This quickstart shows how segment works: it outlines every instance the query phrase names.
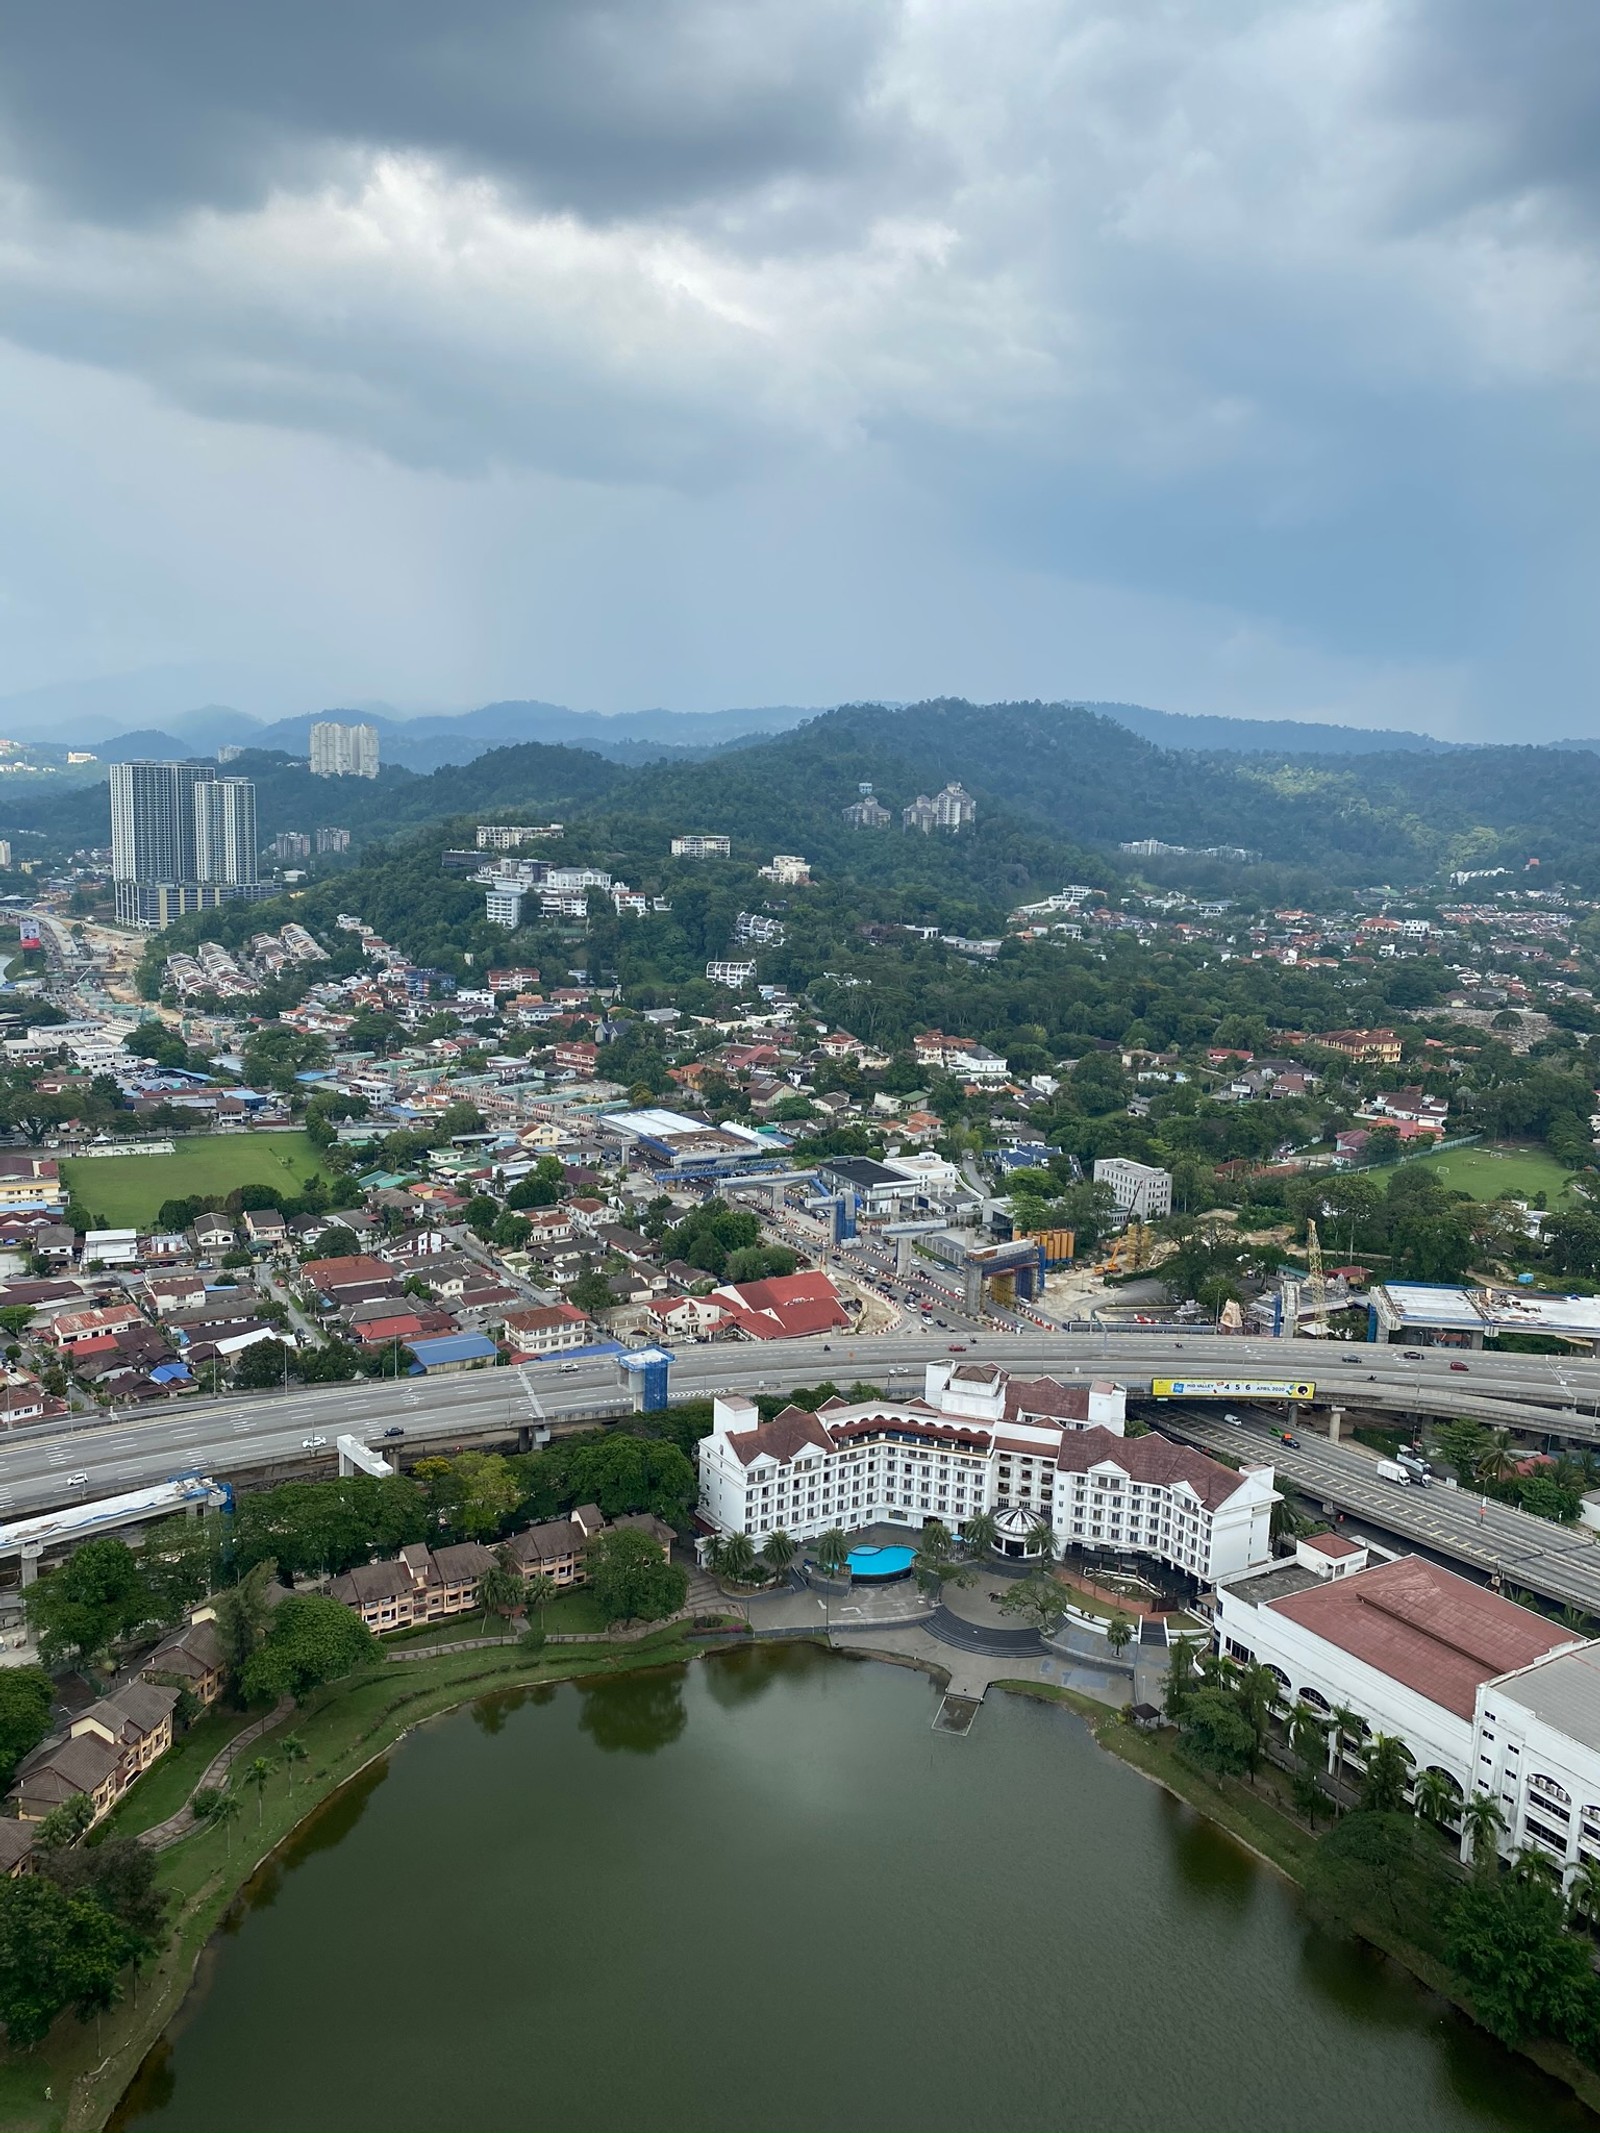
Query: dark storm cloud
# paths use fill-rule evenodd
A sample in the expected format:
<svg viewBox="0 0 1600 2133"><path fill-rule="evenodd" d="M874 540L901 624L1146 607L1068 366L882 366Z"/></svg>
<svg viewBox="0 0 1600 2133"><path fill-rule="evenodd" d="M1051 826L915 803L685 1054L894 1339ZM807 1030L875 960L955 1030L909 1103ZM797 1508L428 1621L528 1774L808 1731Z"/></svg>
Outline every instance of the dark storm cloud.
<svg viewBox="0 0 1600 2133"><path fill-rule="evenodd" d="M898 11L874 0L512 0L275 0L231 6L211 0L88 1L10 11L0 63L0 127L12 137L22 171L69 211L106 222L132 221L197 205L248 207L274 184L300 182L346 145L417 151L513 184L541 206L602 215L668 211L798 171L814 175L882 161L885 130L869 109L873 71Z"/></svg>

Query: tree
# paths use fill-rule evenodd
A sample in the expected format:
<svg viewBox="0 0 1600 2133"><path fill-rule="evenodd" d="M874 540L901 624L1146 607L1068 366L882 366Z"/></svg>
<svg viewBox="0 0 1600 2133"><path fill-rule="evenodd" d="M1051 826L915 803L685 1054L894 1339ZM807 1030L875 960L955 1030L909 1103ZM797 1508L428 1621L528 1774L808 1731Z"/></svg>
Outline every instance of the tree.
<svg viewBox="0 0 1600 2133"><path fill-rule="evenodd" d="M505 1622L524 1599L524 1584L507 1551L502 1549L493 1565L485 1571L479 1581L478 1595L486 1629L491 1614Z"/></svg>
<svg viewBox="0 0 1600 2133"><path fill-rule="evenodd" d="M269 1557L256 1561L235 1586L218 1595L214 1617L231 1689L238 1690L245 1667L264 1638L272 1614L268 1591L276 1575L276 1562Z"/></svg>
<svg viewBox="0 0 1600 2133"><path fill-rule="evenodd" d="M590 1270L579 1275L567 1290L568 1298L577 1308L591 1315L615 1308L618 1300L611 1290L604 1274Z"/></svg>
<svg viewBox="0 0 1600 2133"><path fill-rule="evenodd" d="M785 1532L778 1528L767 1536L760 1550L761 1558L775 1576L780 1577L786 1572L793 1561L797 1551L795 1541Z"/></svg>
<svg viewBox="0 0 1600 2133"><path fill-rule="evenodd" d="M672 1564L658 1543L636 1528L619 1527L601 1532L590 1545L587 1559L590 1588L608 1622L630 1619L659 1620L676 1613L683 1605L687 1587L687 1572Z"/></svg>
<svg viewBox="0 0 1600 2133"><path fill-rule="evenodd" d="M1447 1912L1454 1881L1436 1843L1421 1831L1410 1813L1352 1812L1319 1840L1306 1877L1306 1890L1314 1910L1354 1925L1369 1921L1396 1929L1422 1947L1438 1950L1440 1923Z"/></svg>
<svg viewBox="0 0 1600 2133"><path fill-rule="evenodd" d="M298 1735L289 1733L282 1741L279 1748L279 1755L285 1765L289 1788L292 1792L294 1781L294 1765L307 1759L308 1751Z"/></svg>
<svg viewBox="0 0 1600 2133"><path fill-rule="evenodd" d="M827 1576L836 1577L846 1568L850 1552L848 1540L843 1531L836 1527L824 1533L818 1541L816 1558L819 1569Z"/></svg>
<svg viewBox="0 0 1600 2133"><path fill-rule="evenodd" d="M135 1955L152 1953L160 1943L167 1912L167 1894L157 1880L157 1855L133 1837L103 1834L95 1844L72 1848L59 1848L37 1855L36 1869L69 1893L87 1895L116 1917L138 1943Z"/></svg>
<svg viewBox="0 0 1600 2133"><path fill-rule="evenodd" d="M1042 1635L1055 1627L1064 1611L1068 1596L1065 1589L1048 1569L1041 1567L1010 1585L1000 1603L1001 1613L1020 1615Z"/></svg>
<svg viewBox="0 0 1600 2133"><path fill-rule="evenodd" d="M96 1662L117 1640L150 1619L154 1604L134 1553L116 1538L102 1537L86 1541L61 1567L29 1587L25 1603L29 1623L38 1636L40 1653L47 1667Z"/></svg>
<svg viewBox="0 0 1600 2133"><path fill-rule="evenodd" d="M1196 1639L1181 1635L1170 1647L1167 1671L1163 1695L1163 1711L1169 1723L1179 1723L1195 1685Z"/></svg>
<svg viewBox="0 0 1600 2133"><path fill-rule="evenodd" d="M1119 1659L1132 1641L1135 1633L1132 1621L1120 1611L1113 1614L1107 1626L1107 1643L1113 1657Z"/></svg>
<svg viewBox="0 0 1600 2133"><path fill-rule="evenodd" d="M264 1790L272 1774L273 1766L271 1759L264 1755L256 1755L250 1762L242 1774L242 1782L254 1786L257 1793L259 1828L264 1814Z"/></svg>
<svg viewBox="0 0 1600 2133"><path fill-rule="evenodd" d="M1595 2015L1596 1983L1588 1948L1566 1932L1562 1901L1557 1891L1539 1878L1475 1879L1461 1892L1451 1912L1446 1939L1448 1958L1470 1986L1479 2019L1506 2043L1515 2044L1530 2035L1547 2035L1568 2040L1590 2036Z"/></svg>
<svg viewBox="0 0 1600 2133"><path fill-rule="evenodd" d="M283 1599L274 1612L266 1639L244 1665L241 1684L247 1701L274 1701L287 1694L299 1702L317 1686L346 1676L372 1657L377 1641L358 1617L335 1600L312 1594L293 1594Z"/></svg>
<svg viewBox="0 0 1600 2133"><path fill-rule="evenodd" d="M1414 1763L1414 1755L1398 1737L1379 1733L1374 1735L1368 1749L1361 1791L1361 1807L1371 1813L1398 1813L1403 1811L1410 1770Z"/></svg>
<svg viewBox="0 0 1600 2133"><path fill-rule="evenodd" d="M233 1383L237 1389L266 1390L281 1388L285 1383L293 1353L286 1343L274 1338L253 1342L239 1353L233 1365Z"/></svg>
<svg viewBox="0 0 1600 2133"><path fill-rule="evenodd" d="M1040 1519L1029 1530L1025 1545L1028 1552L1039 1556L1046 1562L1053 1561L1055 1554L1055 1540L1053 1531L1048 1521Z"/></svg>
<svg viewBox="0 0 1600 2133"><path fill-rule="evenodd" d="M465 1452L452 1459L429 1459L417 1462L415 1478L425 1484L433 1507L453 1530L469 1538L483 1539L498 1531L522 1501L523 1489L508 1460L498 1453Z"/></svg>
<svg viewBox="0 0 1600 2133"><path fill-rule="evenodd" d="M758 1558L755 1548L749 1537L740 1532L725 1536L722 1549L720 1566L722 1574L736 1583L752 1582Z"/></svg>
<svg viewBox="0 0 1600 2133"><path fill-rule="evenodd" d="M17 1763L47 1735L54 1691L49 1675L39 1666L0 1669L0 1784L8 1783Z"/></svg>
<svg viewBox="0 0 1600 2133"><path fill-rule="evenodd" d="M46 1874L0 1882L0 2012L11 2046L26 2049L41 2042L60 2013L71 2007L82 2020L115 2004L120 1972L135 1954L138 1940L102 1904L85 1895L67 1892Z"/></svg>
<svg viewBox="0 0 1600 2133"><path fill-rule="evenodd" d="M1257 1754L1257 1735L1237 1697L1224 1689L1204 1687L1195 1690L1184 1702L1180 1724L1182 1747L1192 1761L1219 1774L1242 1774L1253 1768Z"/></svg>
<svg viewBox="0 0 1600 2133"><path fill-rule="evenodd" d="M212 1824L224 1828L226 1850L231 1856L231 1839L232 1825L241 1812L241 1804L237 1794L232 1791L223 1791L217 1795L208 1817Z"/></svg>
<svg viewBox="0 0 1600 2133"><path fill-rule="evenodd" d="M524 1605L529 1612L537 1609L540 1619L540 1634L542 1638L545 1612L549 1604L557 1595L558 1589L554 1581L547 1575L539 1573L526 1580L524 1590Z"/></svg>
<svg viewBox="0 0 1600 2133"><path fill-rule="evenodd" d="M70 1848L87 1832L94 1820L94 1803L87 1794L79 1792L50 1811L39 1823L35 1844L37 1850L47 1853Z"/></svg>
<svg viewBox="0 0 1600 2133"><path fill-rule="evenodd" d="M1459 1790L1445 1772L1434 1765L1420 1772L1413 1785L1413 1808L1416 1815L1442 1829L1454 1818L1461 1804Z"/></svg>
<svg viewBox="0 0 1600 2133"><path fill-rule="evenodd" d="M1476 1790L1469 1795L1461 1810L1461 1820L1469 1855L1476 1871L1481 1875L1492 1874L1498 1858L1498 1839L1507 1827L1505 1816L1498 1802L1486 1791Z"/></svg>
<svg viewBox="0 0 1600 2133"><path fill-rule="evenodd" d="M966 1521L962 1529L967 1546L974 1553L984 1553L993 1548L998 1536L997 1523L992 1513L982 1511Z"/></svg>

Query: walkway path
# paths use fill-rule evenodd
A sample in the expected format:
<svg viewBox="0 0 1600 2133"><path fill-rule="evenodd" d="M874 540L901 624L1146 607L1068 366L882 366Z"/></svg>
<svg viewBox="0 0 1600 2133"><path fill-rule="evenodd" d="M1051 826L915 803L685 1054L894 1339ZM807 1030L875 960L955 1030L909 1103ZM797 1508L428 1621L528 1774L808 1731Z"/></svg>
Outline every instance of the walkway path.
<svg viewBox="0 0 1600 2133"><path fill-rule="evenodd" d="M292 1698L285 1696L265 1716L242 1729L215 1756L195 1786L189 1800L173 1815L139 1835L138 1842L154 1850L165 1849L190 1832L197 1824L191 1805L194 1793L206 1788L221 1789L235 1761L248 1748L286 1718L294 1707Z"/></svg>

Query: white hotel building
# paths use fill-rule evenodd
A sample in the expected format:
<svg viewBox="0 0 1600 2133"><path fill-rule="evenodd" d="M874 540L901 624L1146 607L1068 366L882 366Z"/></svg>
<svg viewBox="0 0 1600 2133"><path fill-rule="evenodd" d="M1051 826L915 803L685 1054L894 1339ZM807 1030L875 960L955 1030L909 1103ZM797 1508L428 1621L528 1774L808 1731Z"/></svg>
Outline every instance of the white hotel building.
<svg viewBox="0 0 1600 2133"><path fill-rule="evenodd" d="M716 1399L713 1430L699 1445L700 1519L711 1532L746 1534L757 1546L776 1529L804 1543L835 1527L849 1533L879 1522L919 1527L935 1518L954 1528L979 1513L1020 1512L1013 1526L1049 1523L1058 1552L1067 1547L1154 1557L1206 1584L1269 1559L1271 1506L1278 1500L1270 1466L1234 1470L1155 1434L1125 1437L1125 1389L1112 1383L1017 1379L990 1363L928 1364L923 1398L906 1402L828 1403L814 1414L792 1406L766 1424L752 1401L733 1396ZM1021 1555L1021 1536L1002 1538L1003 1549Z"/></svg>

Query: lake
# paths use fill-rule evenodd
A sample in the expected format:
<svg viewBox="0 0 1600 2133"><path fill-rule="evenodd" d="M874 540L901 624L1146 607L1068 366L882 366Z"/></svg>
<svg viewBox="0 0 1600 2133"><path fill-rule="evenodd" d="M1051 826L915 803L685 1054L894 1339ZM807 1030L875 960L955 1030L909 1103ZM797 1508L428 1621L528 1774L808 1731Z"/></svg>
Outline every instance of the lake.
<svg viewBox="0 0 1600 2133"><path fill-rule="evenodd" d="M253 1884L207 1955L195 1991L125 2098L115 2125L173 2133L428 2133L445 2128L941 2133L941 2129L1152 2129L1152 2133L1365 2133L1365 2129L1594 2128L1578 2103L1381 1959L1308 1924L1295 1890L1202 1818L1101 1750L1070 1712L994 1692L964 1739L931 1733L938 1694L919 1673L793 1645L739 1649L681 1668L509 1692L424 1727L322 1810Z"/></svg>

